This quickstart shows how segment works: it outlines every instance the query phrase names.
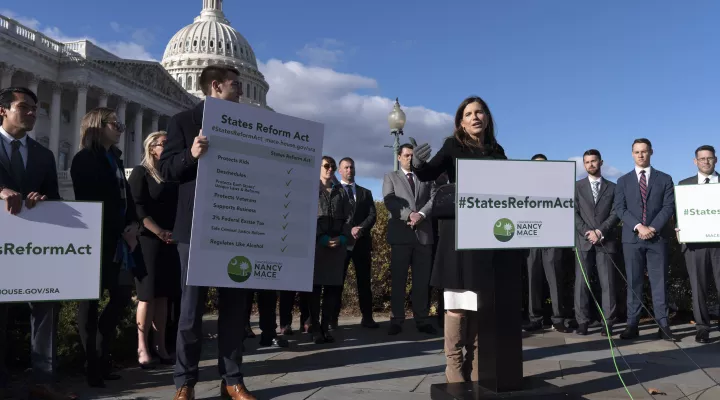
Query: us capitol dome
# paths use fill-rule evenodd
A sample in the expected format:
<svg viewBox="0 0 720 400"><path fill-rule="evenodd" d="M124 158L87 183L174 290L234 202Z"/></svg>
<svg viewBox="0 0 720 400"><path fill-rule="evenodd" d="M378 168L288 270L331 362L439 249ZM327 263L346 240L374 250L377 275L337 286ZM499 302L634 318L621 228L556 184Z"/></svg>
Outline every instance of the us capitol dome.
<svg viewBox="0 0 720 400"><path fill-rule="evenodd" d="M207 65L217 64L233 66L239 70L243 93L241 102L269 109L266 102L266 97L269 87L263 75L258 69L254 51L248 42L238 31L231 27L222 10L222 0L203 0L203 7L199 16L195 18L193 23L179 30L170 40L165 50L161 64L174 79L191 94L201 99L205 98L198 83L201 72Z"/></svg>

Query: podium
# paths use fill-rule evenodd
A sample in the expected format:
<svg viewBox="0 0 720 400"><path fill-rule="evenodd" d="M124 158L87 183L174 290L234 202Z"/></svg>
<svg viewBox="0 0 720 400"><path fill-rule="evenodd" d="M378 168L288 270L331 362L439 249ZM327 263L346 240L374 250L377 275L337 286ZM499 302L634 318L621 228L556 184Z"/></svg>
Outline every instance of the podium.
<svg viewBox="0 0 720 400"><path fill-rule="evenodd" d="M431 385L431 400L468 400L501 398L524 399L571 399L557 387L545 385L541 380L523 377L522 330L522 273L528 248L555 247L573 247L575 238L573 199L575 189L575 162L544 162L509 160L492 160L458 159L456 163L457 174L456 235L456 251L494 251L492 265L479 265L474 273L481 276L482 285L478 290L478 382L439 384ZM523 176L523 186L518 189L516 182L518 176ZM492 174L478 174L478 171L493 171Z"/></svg>

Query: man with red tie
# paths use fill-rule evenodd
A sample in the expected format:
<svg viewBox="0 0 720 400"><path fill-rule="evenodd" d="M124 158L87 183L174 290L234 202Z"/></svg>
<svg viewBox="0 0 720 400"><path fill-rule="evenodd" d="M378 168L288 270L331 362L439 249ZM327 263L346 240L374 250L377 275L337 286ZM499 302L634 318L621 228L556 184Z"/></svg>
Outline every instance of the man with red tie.
<svg viewBox="0 0 720 400"><path fill-rule="evenodd" d="M658 337L668 341L676 340L669 327L668 310L666 299L666 288L668 276L668 241L674 232L668 223L675 212L674 185L671 176L651 167L650 161L653 151L651 143L648 139L640 138L633 142L632 153L635 163L635 169L618 179L615 191L615 209L618 216L623 221L622 239L628 285L627 302L627 328L620 335L620 339L633 339L639 336L638 326L643 292L644 272L646 267L650 283L655 317L659 325Z"/></svg>

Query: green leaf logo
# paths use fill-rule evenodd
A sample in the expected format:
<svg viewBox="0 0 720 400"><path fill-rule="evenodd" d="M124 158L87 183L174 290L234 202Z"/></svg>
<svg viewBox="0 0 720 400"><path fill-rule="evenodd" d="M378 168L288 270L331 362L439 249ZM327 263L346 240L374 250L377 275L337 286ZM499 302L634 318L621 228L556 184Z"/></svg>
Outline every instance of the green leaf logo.
<svg viewBox="0 0 720 400"><path fill-rule="evenodd" d="M231 259L228 264L228 274L230 278L235 282L241 283L247 281L252 274L252 264L249 259L243 256L236 256Z"/></svg>
<svg viewBox="0 0 720 400"><path fill-rule="evenodd" d="M501 242L507 242L511 240L514 236L515 232L515 227L514 223L510 220L506 218L502 218L496 222L493 229L493 233L497 240Z"/></svg>

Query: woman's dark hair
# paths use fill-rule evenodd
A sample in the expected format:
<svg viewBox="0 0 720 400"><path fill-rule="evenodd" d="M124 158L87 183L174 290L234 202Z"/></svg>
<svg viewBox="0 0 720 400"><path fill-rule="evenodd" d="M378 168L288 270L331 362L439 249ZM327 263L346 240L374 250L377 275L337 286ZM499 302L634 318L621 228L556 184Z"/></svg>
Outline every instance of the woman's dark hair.
<svg viewBox="0 0 720 400"><path fill-rule="evenodd" d="M483 99L478 96L471 96L462 101L455 114L455 127L453 135L458 142L464 147L475 147L487 151L493 151L497 146L494 125L494 120L487 104ZM472 103L479 103L484 110L487 116L487 123L483 133L483 142L480 143L470 138L470 137L464 130L461 125L465 108Z"/></svg>

